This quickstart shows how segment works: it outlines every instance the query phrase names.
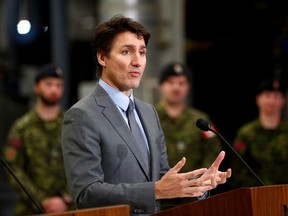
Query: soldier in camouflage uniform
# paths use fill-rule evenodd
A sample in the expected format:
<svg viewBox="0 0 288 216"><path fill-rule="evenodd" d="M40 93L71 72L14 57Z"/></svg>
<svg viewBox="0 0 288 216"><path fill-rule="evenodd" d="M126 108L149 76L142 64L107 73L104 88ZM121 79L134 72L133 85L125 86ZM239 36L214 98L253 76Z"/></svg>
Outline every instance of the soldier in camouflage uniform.
<svg viewBox="0 0 288 216"><path fill-rule="evenodd" d="M36 104L35 108L28 112L14 123L11 128L8 137L8 143L5 149L4 153L6 161L11 165L16 175L42 207L45 213L56 212L62 212L74 208L70 195L67 194L64 166L62 158L61 139L62 123L64 112L61 108L60 103L63 94L64 86L64 82L61 69L53 65L48 65L38 72L35 80L34 89L36 96ZM19 200L17 204L16 211L16 215L23 215L34 214L38 211L22 190L14 179L11 179L11 183L19 192Z"/></svg>
<svg viewBox="0 0 288 216"><path fill-rule="evenodd" d="M163 131L165 136L168 157L170 166L174 166L182 157L186 157L187 159L185 166L181 170L181 172L186 172L201 167L209 167L212 162L221 149L221 142L215 134L209 131L205 132L196 127L196 121L201 118L211 122L210 117L204 112L188 105L187 101L191 86L191 72L185 65L178 63L172 63L165 66L161 71L159 80L160 88L160 102L155 106L158 113ZM166 200L162 202L162 209L170 208L188 201L192 201L190 199L180 202L180 199L174 199L170 200Z"/></svg>
<svg viewBox="0 0 288 216"><path fill-rule="evenodd" d="M235 149L243 158L264 183L265 185L282 184L288 184L288 176L286 172L288 165L288 122L283 119L282 113L285 103L285 88L278 79L270 79L261 83L259 88L256 93L256 104L260 115L255 119L239 128L234 141L233 145ZM262 184L255 178L249 172L237 158L232 158L231 165L234 169L235 176L231 182L231 185L236 188L247 186L258 186Z"/></svg>

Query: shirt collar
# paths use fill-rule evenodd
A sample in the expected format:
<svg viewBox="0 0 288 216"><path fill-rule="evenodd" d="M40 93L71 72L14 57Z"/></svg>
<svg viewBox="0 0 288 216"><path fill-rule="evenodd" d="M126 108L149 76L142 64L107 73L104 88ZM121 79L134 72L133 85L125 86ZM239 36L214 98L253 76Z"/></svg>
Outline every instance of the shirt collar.
<svg viewBox="0 0 288 216"><path fill-rule="evenodd" d="M114 103L124 111L126 111L128 109L129 103L129 99L133 99L131 100L134 101L133 96L133 91L132 89L130 97L128 97L123 93L107 84L106 82L101 79L99 81L99 85L106 91Z"/></svg>

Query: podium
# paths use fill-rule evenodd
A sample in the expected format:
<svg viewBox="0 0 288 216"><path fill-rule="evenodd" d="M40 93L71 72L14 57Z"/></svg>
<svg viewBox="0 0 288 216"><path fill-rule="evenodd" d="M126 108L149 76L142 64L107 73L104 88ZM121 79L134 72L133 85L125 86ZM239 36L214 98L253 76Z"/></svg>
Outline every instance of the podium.
<svg viewBox="0 0 288 216"><path fill-rule="evenodd" d="M121 216L130 216L130 206L128 205L115 205L113 206L101 207L85 209L79 210L69 211L61 213L50 213L46 214L34 215L32 216Z"/></svg>
<svg viewBox="0 0 288 216"><path fill-rule="evenodd" d="M255 187L245 187L233 190L204 199L186 204L162 211L152 215L155 216L185 216L189 215L198 216L263 216L288 216L288 184L286 185L275 185Z"/></svg>

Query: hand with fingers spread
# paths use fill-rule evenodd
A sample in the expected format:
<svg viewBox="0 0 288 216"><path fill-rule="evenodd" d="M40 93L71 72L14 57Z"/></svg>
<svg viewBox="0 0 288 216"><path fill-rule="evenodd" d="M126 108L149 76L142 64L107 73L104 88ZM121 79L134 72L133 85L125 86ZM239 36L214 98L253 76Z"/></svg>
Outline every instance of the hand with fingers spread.
<svg viewBox="0 0 288 216"><path fill-rule="evenodd" d="M210 183L208 179L208 181L204 182L204 185L210 185L214 188L217 187L218 184L224 184L227 180L227 178L230 178L232 174L232 171L229 167L226 172L220 171L219 172L219 167L225 156L225 152L223 151L221 151L213 163L210 167L203 175L204 176L212 176Z"/></svg>
<svg viewBox="0 0 288 216"><path fill-rule="evenodd" d="M230 178L233 170L229 169L225 172L219 171L219 167L225 156L225 152L221 151L209 169L205 168L201 168L196 170L184 173L178 173L185 164L187 158L184 158L180 161L163 176L159 181L155 182L156 199L170 198L181 197L195 197L202 196L205 192L215 188L218 184L222 184L226 182L227 178Z"/></svg>
<svg viewBox="0 0 288 216"><path fill-rule="evenodd" d="M159 181L155 182L155 191L156 199L172 198L181 197L195 197L202 196L204 192L212 189L212 185L204 185L205 182L211 182L213 177L212 175L207 174L204 176L203 174L207 172L207 168L203 168L197 169L193 171L184 173L178 173L185 164L187 158L182 158L182 160L180 161L163 176ZM198 176L202 176L199 179Z"/></svg>

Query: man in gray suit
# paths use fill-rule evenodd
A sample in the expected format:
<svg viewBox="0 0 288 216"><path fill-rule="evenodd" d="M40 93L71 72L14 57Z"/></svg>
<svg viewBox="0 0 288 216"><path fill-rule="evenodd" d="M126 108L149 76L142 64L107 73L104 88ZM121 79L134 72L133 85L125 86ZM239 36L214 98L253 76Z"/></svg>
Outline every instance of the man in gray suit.
<svg viewBox="0 0 288 216"><path fill-rule="evenodd" d="M231 168L224 172L218 170L226 152L221 151L213 164L208 168L201 168L190 172L179 173L186 161L185 157L171 169L168 164L164 137L157 114L153 106L133 97L133 89L138 87L146 65L146 51L150 34L141 24L119 14L108 21L99 24L96 28L93 45L97 70L99 81L96 85L94 92L79 101L66 112L63 124L62 143L64 162L69 189L79 209L122 204L130 204L131 215L148 215L160 211L159 204L161 199L180 197L201 197L207 195L209 190L226 181L231 175ZM130 131L128 118L126 113L131 99L135 107L134 112L136 120L144 138L144 144L149 158L145 160L145 155L140 153L139 138L135 138Z"/></svg>

